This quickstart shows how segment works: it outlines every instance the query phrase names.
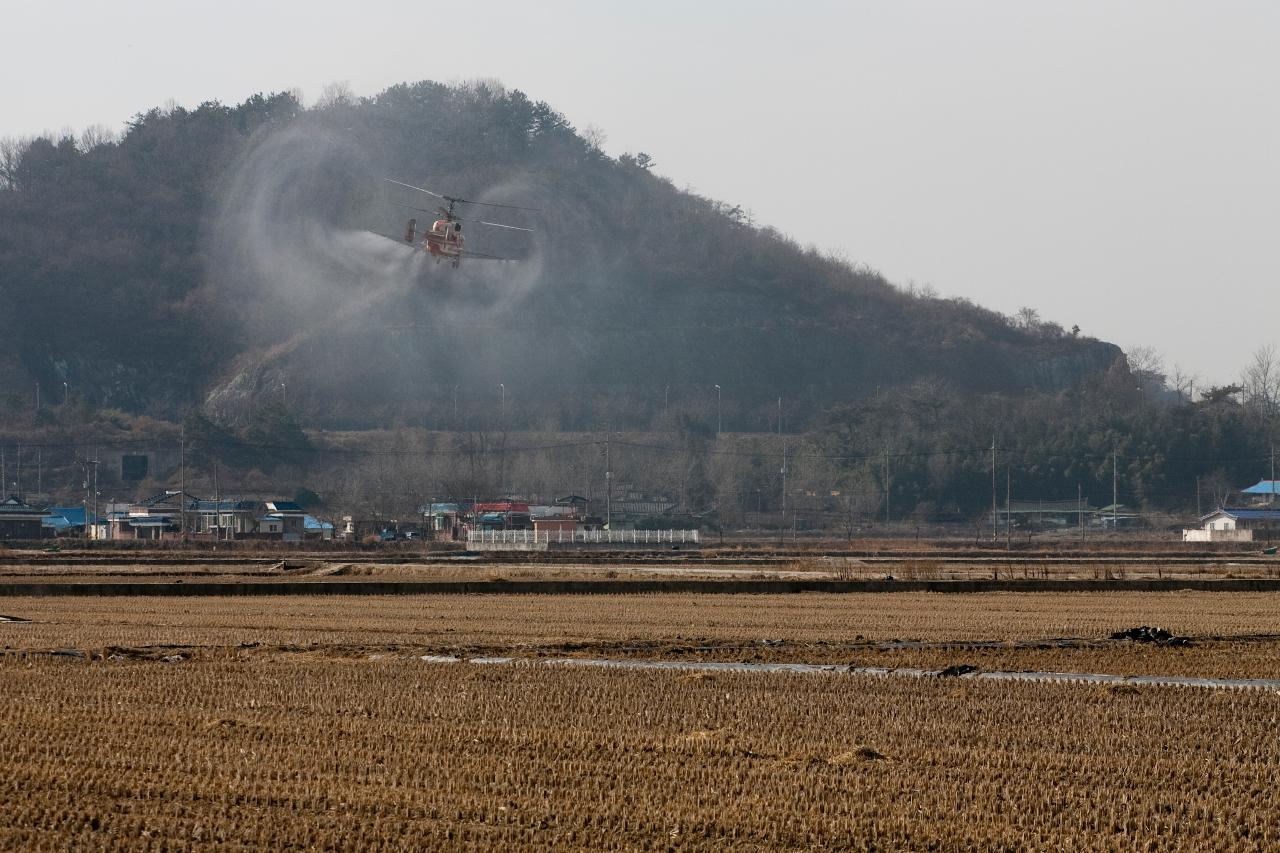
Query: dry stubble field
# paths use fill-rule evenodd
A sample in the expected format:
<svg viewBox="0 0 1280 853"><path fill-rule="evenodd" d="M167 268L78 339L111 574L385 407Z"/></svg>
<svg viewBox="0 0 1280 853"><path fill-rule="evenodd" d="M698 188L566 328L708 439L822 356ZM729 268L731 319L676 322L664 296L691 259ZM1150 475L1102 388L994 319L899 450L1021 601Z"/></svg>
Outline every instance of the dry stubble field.
<svg viewBox="0 0 1280 853"><path fill-rule="evenodd" d="M1222 691L810 675L579 670L537 664L539 654L739 660L782 659L898 665L970 662L989 667L1192 674L1274 677L1277 594L1086 594L695 596L522 596L34 599L0 599L0 613L32 621L0 623L0 845L11 848L296 848L719 849L851 847L855 849L1276 849L1280 806L1280 697L1269 691ZM1155 623L1194 639L1188 648L1159 648L1103 640L1109 631ZM514 665L426 663L421 654L514 654ZM981 650L957 644L971 639L1031 642ZM1036 640L1084 637L1082 646L1040 648ZM890 649L877 643L921 639L924 648Z"/></svg>

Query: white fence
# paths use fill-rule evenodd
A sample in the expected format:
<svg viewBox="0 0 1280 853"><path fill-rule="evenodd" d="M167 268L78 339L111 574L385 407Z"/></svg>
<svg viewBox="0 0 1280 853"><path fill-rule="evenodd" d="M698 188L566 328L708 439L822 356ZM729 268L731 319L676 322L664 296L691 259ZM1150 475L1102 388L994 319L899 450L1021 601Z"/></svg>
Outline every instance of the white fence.
<svg viewBox="0 0 1280 853"><path fill-rule="evenodd" d="M1224 529L1196 528L1194 529L1183 529L1183 542L1253 542L1253 531L1249 529Z"/></svg>
<svg viewBox="0 0 1280 853"><path fill-rule="evenodd" d="M577 544L624 544L647 545L670 544L696 544L700 542L698 530L578 530L572 531L492 530L488 531L468 531L467 541L469 545L496 544L500 545Z"/></svg>

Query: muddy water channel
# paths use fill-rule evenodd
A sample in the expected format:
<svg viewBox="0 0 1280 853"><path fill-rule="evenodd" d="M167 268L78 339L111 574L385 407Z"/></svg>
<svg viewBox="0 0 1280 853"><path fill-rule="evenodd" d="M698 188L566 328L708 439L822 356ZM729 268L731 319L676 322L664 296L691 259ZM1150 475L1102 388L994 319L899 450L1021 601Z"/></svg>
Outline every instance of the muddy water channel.
<svg viewBox="0 0 1280 853"><path fill-rule="evenodd" d="M1075 683L1111 686L1186 687L1237 690L1270 690L1280 692L1280 679L1215 678L1168 675L1129 675L1077 672L983 670L968 666L957 666L939 670L906 667L895 668L792 663L709 662L590 658L531 659L512 657L484 657L466 658L438 655L425 655L420 660L437 664L505 665L514 664L539 666L604 668L634 670L669 670L683 672L741 672L843 675L888 678L953 678L970 680L1015 681L1050 683Z"/></svg>

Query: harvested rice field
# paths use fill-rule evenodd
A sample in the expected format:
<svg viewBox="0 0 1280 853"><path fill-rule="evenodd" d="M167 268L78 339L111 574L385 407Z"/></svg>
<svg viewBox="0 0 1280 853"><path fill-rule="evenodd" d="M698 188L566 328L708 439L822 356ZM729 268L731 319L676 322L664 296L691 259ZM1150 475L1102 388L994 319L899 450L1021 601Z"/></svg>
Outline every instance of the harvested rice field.
<svg viewBox="0 0 1280 853"><path fill-rule="evenodd" d="M980 681L967 677L849 675L845 667L1056 671L1280 679L1280 593L1081 593L546 596L380 596L0 599L0 847L8 849L468 849L1265 850L1280 847L1280 695L1274 690ZM825 663L833 671L805 674L568 667L552 658ZM1137 626L1166 627L1122 640L1110 635ZM447 663L446 658L510 657L503 663Z"/></svg>

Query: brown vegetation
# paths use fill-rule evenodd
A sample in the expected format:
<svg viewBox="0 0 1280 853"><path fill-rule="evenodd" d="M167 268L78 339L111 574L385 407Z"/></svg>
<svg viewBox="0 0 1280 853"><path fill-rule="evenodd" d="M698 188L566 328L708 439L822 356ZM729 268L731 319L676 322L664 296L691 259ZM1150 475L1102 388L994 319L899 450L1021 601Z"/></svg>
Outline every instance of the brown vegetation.
<svg viewBox="0 0 1280 853"><path fill-rule="evenodd" d="M799 660L938 668L963 663L986 668L1276 677L1276 642L1257 636L1272 628L1280 594L1116 594L511 596L0 599L0 796L0 848L218 847L574 849L771 848L1124 850L1276 847L1280 745L1274 736L1276 697L1268 692L718 672L625 671L538 666L545 655L626 656L706 660ZM1114 630L1153 623L1193 639L1189 647L1109 640ZM424 655L509 654L515 663L484 665L429 662ZM1048 640L1065 635L1088 638L1062 649Z"/></svg>
<svg viewBox="0 0 1280 853"><path fill-rule="evenodd" d="M1177 848L1274 847L1280 751L1273 729L1274 696L1149 689L1125 692L1071 686L842 679L822 676L720 674L695 680L668 673L557 670L514 665L480 668L395 659L360 662L26 662L2 660L0 763L7 805L0 815L0 845L8 847L216 847L576 849L762 848L1128 850L1147 842Z"/></svg>
<svg viewBox="0 0 1280 853"><path fill-rule="evenodd" d="M74 649L97 655L106 647L173 648L208 659L291 650L345 656L362 653L628 656L672 659L772 661L938 667L967 661L989 669L1028 669L1265 678L1280 677L1276 614L1280 593L1084 593L708 595L676 594L583 596L570 595L316 596L196 598L0 598L0 612L32 620L0 627L0 645L14 652ZM1194 638L1190 647L1167 648L1107 640L1113 631L1148 623ZM1067 647L1048 641L1078 637Z"/></svg>

